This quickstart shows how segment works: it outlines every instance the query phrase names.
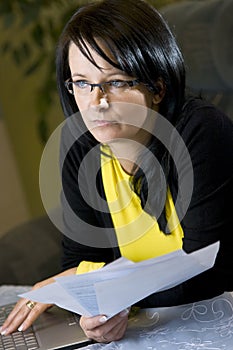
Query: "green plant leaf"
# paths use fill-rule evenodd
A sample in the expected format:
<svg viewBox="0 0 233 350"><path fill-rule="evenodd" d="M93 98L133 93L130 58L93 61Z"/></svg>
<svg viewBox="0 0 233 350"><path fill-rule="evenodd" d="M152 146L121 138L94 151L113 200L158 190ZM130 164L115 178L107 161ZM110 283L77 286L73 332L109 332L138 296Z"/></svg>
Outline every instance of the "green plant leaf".
<svg viewBox="0 0 233 350"><path fill-rule="evenodd" d="M4 15L8 14L12 12L12 8L13 2L6 0L1 0L0 5L0 15Z"/></svg>
<svg viewBox="0 0 233 350"><path fill-rule="evenodd" d="M44 37L45 35L43 27L38 23L37 23L32 30L31 35L34 42L38 47L42 48L44 44Z"/></svg>
<svg viewBox="0 0 233 350"><path fill-rule="evenodd" d="M45 117L40 117L37 124L38 126L38 131L40 139L44 145L45 143L46 145L47 139L48 141L49 131L47 121Z"/></svg>
<svg viewBox="0 0 233 350"><path fill-rule="evenodd" d="M7 40L8 41L4 41L1 45L1 51L4 55L5 54L11 51L12 49L12 44L11 42Z"/></svg>
<svg viewBox="0 0 233 350"><path fill-rule="evenodd" d="M7 13L9 14L5 14L3 18L3 24L6 29L8 29L13 26L13 25L15 21L15 15L12 13Z"/></svg>
<svg viewBox="0 0 233 350"><path fill-rule="evenodd" d="M14 50L13 48L12 55L13 59L15 63L17 66L20 65L21 61L20 50L15 48Z"/></svg>

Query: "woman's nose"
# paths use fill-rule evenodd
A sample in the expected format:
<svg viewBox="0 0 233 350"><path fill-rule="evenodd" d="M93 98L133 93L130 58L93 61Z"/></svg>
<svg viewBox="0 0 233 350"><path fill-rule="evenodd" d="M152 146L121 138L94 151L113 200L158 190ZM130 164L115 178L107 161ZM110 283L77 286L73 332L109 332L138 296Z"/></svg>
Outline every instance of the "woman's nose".
<svg viewBox="0 0 233 350"><path fill-rule="evenodd" d="M108 99L106 93L99 87L95 87L91 94L91 106L95 109L99 109L97 110L103 109L107 109L109 106Z"/></svg>

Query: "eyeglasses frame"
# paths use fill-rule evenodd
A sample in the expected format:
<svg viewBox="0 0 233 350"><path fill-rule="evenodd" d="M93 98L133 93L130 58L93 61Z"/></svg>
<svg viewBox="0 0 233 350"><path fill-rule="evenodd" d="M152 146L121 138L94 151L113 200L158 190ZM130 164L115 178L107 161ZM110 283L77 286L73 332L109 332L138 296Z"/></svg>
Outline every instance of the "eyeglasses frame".
<svg viewBox="0 0 233 350"><path fill-rule="evenodd" d="M101 92L105 94L106 92L104 88L104 85L108 85L113 84L111 83L115 80L107 82L99 83L86 83L89 87L90 85L90 94L94 89L95 87L99 87L101 91ZM75 85L75 82L73 81L69 78L64 82L65 86L70 94L74 95L74 88L70 89L69 86L71 84ZM130 80L122 81L125 83L130 87L133 87L140 84L140 83L139 79L132 79L134 80Z"/></svg>

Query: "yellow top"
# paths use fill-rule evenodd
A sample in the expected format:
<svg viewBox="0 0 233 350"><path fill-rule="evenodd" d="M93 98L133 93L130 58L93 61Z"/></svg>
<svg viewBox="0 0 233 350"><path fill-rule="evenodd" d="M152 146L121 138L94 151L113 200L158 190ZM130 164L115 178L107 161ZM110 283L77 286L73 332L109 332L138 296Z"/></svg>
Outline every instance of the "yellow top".
<svg viewBox="0 0 233 350"><path fill-rule="evenodd" d="M108 146L102 146L101 163L101 168L104 188L112 219L115 229L121 253L121 255L135 262L166 254L175 250L182 248L183 231L176 214L175 208L169 188L167 192L165 207L166 216L171 234L165 235L160 229L156 219L147 213L142 209L139 197L132 189L130 182L132 177L123 170L118 160L112 153Z"/></svg>

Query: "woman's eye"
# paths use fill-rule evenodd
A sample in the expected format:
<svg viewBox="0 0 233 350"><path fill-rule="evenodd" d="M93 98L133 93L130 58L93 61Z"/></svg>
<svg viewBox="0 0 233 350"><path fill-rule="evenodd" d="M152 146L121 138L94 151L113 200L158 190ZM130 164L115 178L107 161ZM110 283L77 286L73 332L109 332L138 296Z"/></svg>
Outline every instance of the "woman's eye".
<svg viewBox="0 0 233 350"><path fill-rule="evenodd" d="M75 81L74 84L75 86L81 89L83 89L87 88L89 84L85 81L81 80L77 81Z"/></svg>
<svg viewBox="0 0 233 350"><path fill-rule="evenodd" d="M115 88L121 88L126 86L127 84L127 82L125 81L117 80L113 80L115 81L111 81L109 82L110 86L114 87Z"/></svg>

